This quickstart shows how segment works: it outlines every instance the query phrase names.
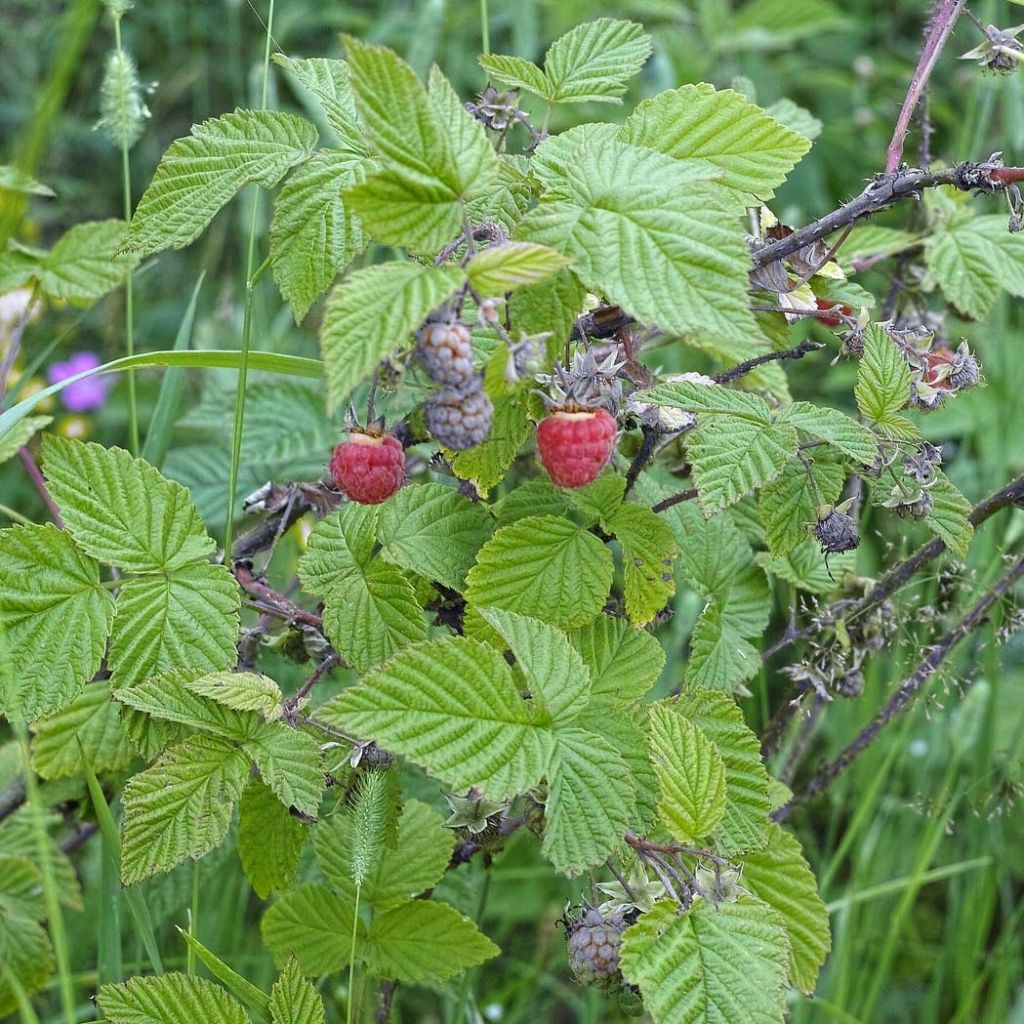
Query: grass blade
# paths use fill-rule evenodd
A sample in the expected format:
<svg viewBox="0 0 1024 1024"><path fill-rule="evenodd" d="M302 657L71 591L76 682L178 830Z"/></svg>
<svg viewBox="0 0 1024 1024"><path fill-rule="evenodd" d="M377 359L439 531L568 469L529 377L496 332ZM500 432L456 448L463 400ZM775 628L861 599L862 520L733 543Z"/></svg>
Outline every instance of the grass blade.
<svg viewBox="0 0 1024 1024"><path fill-rule="evenodd" d="M159 469L167 453L184 386L184 367L173 367L165 374L160 393L149 427L141 454L145 460ZM173 347L174 351L184 351L190 346L199 293L206 271L202 271L197 280L189 303L178 329Z"/></svg>
<svg viewBox="0 0 1024 1024"><path fill-rule="evenodd" d="M192 935L178 926L179 932L188 946L190 952L194 953L215 978L255 1014L265 1020L269 1014L269 997L261 990L236 972Z"/></svg>

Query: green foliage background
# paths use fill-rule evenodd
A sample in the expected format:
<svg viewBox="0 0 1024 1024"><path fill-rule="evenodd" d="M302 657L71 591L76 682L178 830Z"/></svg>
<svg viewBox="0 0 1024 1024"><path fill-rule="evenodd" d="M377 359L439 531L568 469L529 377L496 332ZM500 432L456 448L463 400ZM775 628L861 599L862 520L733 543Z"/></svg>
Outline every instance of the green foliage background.
<svg viewBox="0 0 1024 1024"><path fill-rule="evenodd" d="M825 797L793 819L832 913L833 949L813 1000L796 1000L793 1021L1024 1021L1024 822L1016 799L1024 778L1024 641L1019 637L1002 648L970 640L935 687L936 699L913 710ZM883 163L890 130L918 50L926 5L816 0L696 0L609 4L597 12L589 2L490 1L490 48L538 60L551 39L597 13L640 20L655 38L655 57L631 88L632 102L688 81L740 86L765 106L788 97L823 123L811 157L800 164L772 205L782 221L800 225L854 194ZM131 155L136 199L168 144L198 122L259 98L264 8L239 0L140 4L125 21L125 40L144 80L159 83L149 101L153 117ZM596 1022L616 1019L608 1003L551 969L563 938L553 923L580 885L553 878L530 844L515 840L493 871L483 928L507 953L472 973L472 992L486 1019ZM967 393L924 421L930 441L945 442L949 477L974 501L1023 470L1024 315L1020 302L1001 298L987 320L960 326L985 366L988 387ZM436 61L465 99L481 88L478 5L441 0L334 5L283 0L274 19L276 46L291 55L341 56L340 31L392 46L422 74ZM245 239L251 214L247 193L189 250L163 253L136 282L137 338L141 349L172 348L186 300L204 270L195 323L195 348L234 348L241 329ZM59 197L31 207L39 243L49 243L75 223L118 216L120 157L94 126L109 35L101 24L69 71L69 99L46 129L39 175ZM228 847L196 869L180 868L150 887L150 909L167 965L184 965L185 949L173 928L191 907L201 942L266 990L274 977L245 879ZM989 78L953 57L970 46L964 24L938 67L932 92L933 156L950 161L1005 151L1008 163L1024 161L1024 85L1020 78ZM185 379L185 408L163 469L189 485L209 527L222 530L232 372L204 370ZM31 119L44 82L62 54L58 19L68 6L51 0L2 0L5 30L0 76L0 139L15 139ZM289 432L289 388L253 376L239 496L274 476L315 477L335 434L332 425ZM86 311L68 305L28 331L25 350L61 356L83 346L115 359L123 345L122 304L113 296ZM907 621L899 653L872 659L862 700L829 705L809 756L835 753L852 738L918 654L919 623ZM87 976L105 952L96 930L104 867L95 841L80 853L84 912L67 915L73 970ZM314 326L296 327L267 275L254 296L255 349L316 356ZM1000 550L1021 539L1024 522L1019 511L1010 526L980 531L958 576L976 586L995 578ZM853 366L839 365L822 381L815 370L798 363L788 371L795 397L828 401L852 388ZM684 592L677 603L664 679L679 679L682 654L700 610L695 594ZM122 444L127 430L126 389L122 383L88 427L94 440ZM0 501L33 519L43 514L16 464L0 466ZM478 865L444 881L445 897L472 914L486 882ZM861 554L866 572L911 544L889 529L869 534ZM398 994L400 1020L442 1020L431 996ZM747 720L763 728L771 673L752 680ZM272 76L270 108L302 111L301 100L281 74ZM144 422L155 406L160 377L142 373L138 382ZM982 20L1013 21L1012 7L985 0L976 6ZM591 118L587 108L558 107L552 129ZM926 580L915 593L923 608L944 600L936 580ZM275 555L282 571L299 556L291 537ZM965 702L953 698L959 679L978 678ZM275 679L297 683L296 670L282 658ZM886 266L870 286L884 295ZM55 991L43 1003L47 1016L56 1015ZM886 215L882 223L902 224L902 210Z"/></svg>

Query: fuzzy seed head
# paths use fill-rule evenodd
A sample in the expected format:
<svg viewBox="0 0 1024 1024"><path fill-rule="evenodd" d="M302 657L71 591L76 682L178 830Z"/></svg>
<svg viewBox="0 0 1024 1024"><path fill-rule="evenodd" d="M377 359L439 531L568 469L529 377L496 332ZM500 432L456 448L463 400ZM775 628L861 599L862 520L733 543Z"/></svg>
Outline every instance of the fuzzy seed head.
<svg viewBox="0 0 1024 1024"><path fill-rule="evenodd" d="M103 132L117 148L131 148L141 135L150 113L143 99L143 92L133 60L127 53L115 51L109 55L100 94L101 116L95 127Z"/></svg>

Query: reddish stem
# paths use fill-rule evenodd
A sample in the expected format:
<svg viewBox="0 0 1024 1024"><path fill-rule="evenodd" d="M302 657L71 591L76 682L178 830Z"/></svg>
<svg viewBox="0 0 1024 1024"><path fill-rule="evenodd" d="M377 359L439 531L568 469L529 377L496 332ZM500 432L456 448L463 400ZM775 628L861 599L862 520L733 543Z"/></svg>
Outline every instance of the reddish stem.
<svg viewBox="0 0 1024 1024"><path fill-rule="evenodd" d="M936 62L966 0L942 0L922 49L919 60L912 77L887 151L886 174L891 174L898 168L902 159L904 146L912 117Z"/></svg>

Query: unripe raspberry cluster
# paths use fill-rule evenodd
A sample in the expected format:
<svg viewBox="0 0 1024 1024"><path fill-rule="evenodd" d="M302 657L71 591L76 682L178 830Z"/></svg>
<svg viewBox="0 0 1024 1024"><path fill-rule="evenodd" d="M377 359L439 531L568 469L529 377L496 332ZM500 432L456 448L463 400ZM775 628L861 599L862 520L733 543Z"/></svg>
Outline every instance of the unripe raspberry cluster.
<svg viewBox="0 0 1024 1024"><path fill-rule="evenodd" d="M429 320L418 332L415 355L430 379L441 386L430 394L424 404L427 429L442 444L455 451L464 451L477 445L486 439L490 431L493 412L493 405L483 386L482 378L474 372L471 334L466 326L449 318Z"/></svg>

